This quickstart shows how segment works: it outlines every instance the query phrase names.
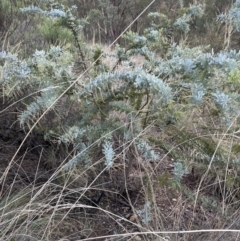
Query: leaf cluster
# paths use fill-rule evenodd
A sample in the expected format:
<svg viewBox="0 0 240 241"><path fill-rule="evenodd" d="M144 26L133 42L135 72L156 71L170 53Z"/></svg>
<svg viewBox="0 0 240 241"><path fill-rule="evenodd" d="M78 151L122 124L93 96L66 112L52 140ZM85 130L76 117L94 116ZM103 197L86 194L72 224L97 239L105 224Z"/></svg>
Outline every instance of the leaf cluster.
<svg viewBox="0 0 240 241"><path fill-rule="evenodd" d="M145 132L151 125L159 129L158 138L162 138L161 142L152 141L173 155L176 160L180 159L182 164L176 162L175 169L178 183L185 172L184 162L188 168L202 161L201 165L217 167L228 168L227 159L233 167L236 163L236 156L229 155L224 144L229 142L229 135L232 134L234 145L237 139L235 134L239 127L240 81L240 52L233 50L215 53L204 47L191 48L174 43L161 55L161 44L159 45L158 38L162 33L162 28L157 25L152 25L141 35L130 30L123 36L125 47L117 46L114 68L104 66L102 51L98 48L88 54L96 61L94 69L77 81L74 70L75 60L73 54L63 47L53 46L46 51L37 49L34 54L25 59L19 59L17 55L4 51L0 53L0 80L2 95L11 98L17 98L18 93L27 93L32 95L23 101L18 120L23 128L30 128L42 113L46 111L51 114L51 126L48 115L40 123L38 128L43 127L45 138L58 145L63 145L71 147L71 152L65 166L66 171L76 168L80 164L89 165L103 159L106 168L112 168L117 157L123 153L124 148L130 150L129 146L134 145L144 160L157 160L158 156L152 149ZM23 9L24 12L36 12L52 18L72 32L81 55L81 60L85 68L79 70L84 71L87 67L85 54L80 47L86 43L76 35L81 28L81 22L72 15L73 8L69 9L62 5L51 2L46 11L34 6ZM202 14L200 6L192 6L176 22L176 27L188 26L191 17ZM142 55L143 59L141 65L135 66L131 59ZM64 96L55 104L60 94ZM64 91L71 85L70 91ZM155 13L149 17L156 17ZM208 140L202 136L209 136Z"/></svg>

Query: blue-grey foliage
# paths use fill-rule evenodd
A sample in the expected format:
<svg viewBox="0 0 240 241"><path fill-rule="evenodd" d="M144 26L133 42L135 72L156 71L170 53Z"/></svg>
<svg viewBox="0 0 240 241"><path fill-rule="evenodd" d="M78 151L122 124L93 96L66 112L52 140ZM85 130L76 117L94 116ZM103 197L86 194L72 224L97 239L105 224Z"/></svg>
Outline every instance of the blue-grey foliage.
<svg viewBox="0 0 240 241"><path fill-rule="evenodd" d="M186 167L182 161L181 160L177 160L174 164L174 171L173 169L174 175L174 180L178 183L179 183L184 174L188 174L189 173Z"/></svg>
<svg viewBox="0 0 240 241"><path fill-rule="evenodd" d="M45 11L38 7L33 5L23 8L21 8L21 11L24 13L37 13L46 14L46 11Z"/></svg>
<svg viewBox="0 0 240 241"><path fill-rule="evenodd" d="M143 157L147 160L153 160L155 161L159 159L159 155L156 154L152 148L147 142L142 139L140 139L136 141L136 144L137 148Z"/></svg>
<svg viewBox="0 0 240 241"><path fill-rule="evenodd" d="M234 31L239 32L240 30L240 4L239 0L235 0L237 1L234 3L228 13L222 13L218 15L217 20L218 21L221 23L226 23L224 24L232 25L234 29Z"/></svg>
<svg viewBox="0 0 240 241"><path fill-rule="evenodd" d="M218 106L223 110L221 111L227 111L231 104L231 98L228 98L230 97L226 94L222 92L218 91L217 92L212 94L214 98L214 100Z"/></svg>
<svg viewBox="0 0 240 241"><path fill-rule="evenodd" d="M101 74L91 81L86 85L86 93L84 89L80 94L80 97L87 94L90 95L93 93L100 92L101 96L106 96L110 85L111 85L115 82L123 81L125 85L119 86L119 92L126 93L132 85L137 91L141 91L148 90L158 98L158 103L166 103L170 102L172 97L171 88L160 79L152 75L147 73L142 69L137 69L133 71L118 72L111 74L112 73Z"/></svg>
<svg viewBox="0 0 240 241"><path fill-rule="evenodd" d="M190 28L190 23L193 18L193 17L198 16L202 16L203 12L203 8L202 5L193 5L188 8L188 12L183 14L182 16L177 19L173 25L176 29L183 31L185 33L189 32Z"/></svg>
<svg viewBox="0 0 240 241"><path fill-rule="evenodd" d="M105 164L108 169L112 167L114 163L113 161L115 153L113 149L112 143L108 140L105 140L103 144L103 153L105 156Z"/></svg>
<svg viewBox="0 0 240 241"><path fill-rule="evenodd" d="M200 84L196 83L195 83L191 85L192 91L192 100L193 104L197 104L195 105L201 104L204 96L206 92L205 88Z"/></svg>
<svg viewBox="0 0 240 241"><path fill-rule="evenodd" d="M63 11L59 9L53 9L49 11L48 16L52 17L53 18L57 17L60 18L66 18L66 13Z"/></svg>
<svg viewBox="0 0 240 241"><path fill-rule="evenodd" d="M79 165L81 164L82 165L88 166L92 164L92 160L89 154L89 149L87 145L85 145L85 143L80 142L79 144L78 142L77 150L78 152L64 165L64 169L65 171L69 171L74 169Z"/></svg>
<svg viewBox="0 0 240 241"><path fill-rule="evenodd" d="M203 6L201 5L193 5L188 8L188 13L191 17L194 16L202 16L204 12Z"/></svg>
<svg viewBox="0 0 240 241"><path fill-rule="evenodd" d="M47 89L42 91L41 96L36 97L35 101L29 104L26 109L21 114L19 118L20 124L21 125L23 126L24 124L29 122L30 120L33 121L38 117L38 113L40 113L43 111L49 109L47 108L51 108L52 104L57 98L58 97L54 89L51 89L47 90Z"/></svg>
<svg viewBox="0 0 240 241"><path fill-rule="evenodd" d="M151 213L151 204L148 200L144 205L143 209L137 210L136 211L137 213L140 217L143 222L143 223L147 224L152 220Z"/></svg>
<svg viewBox="0 0 240 241"><path fill-rule="evenodd" d="M50 11L45 11L40 8L36 6L32 6L34 5L26 7L25 8L21 8L21 11L24 13L39 13L46 16L53 18L66 18L67 15L66 12L61 9L55 8L48 10Z"/></svg>
<svg viewBox="0 0 240 241"><path fill-rule="evenodd" d="M188 15L186 14L185 13L182 17L178 18L174 24L174 26L175 28L180 30L184 32L185 33L189 32L190 28L189 22L191 19L192 18Z"/></svg>
<svg viewBox="0 0 240 241"><path fill-rule="evenodd" d="M170 129L170 141L173 145L180 146L181 155L185 155L185 150L181 151L181 146L185 139L178 136L185 130L192 132L187 124L194 119L194 128L204 135L208 125L212 124L211 128L216 129L215 118L219 129L229 127L229 131L239 129L240 95L240 52L236 50L222 51L215 53L204 47L184 47L172 42L165 52L158 53L163 47L160 39L163 35L163 29L161 25L153 24L141 34L130 31L124 35L125 47L117 46L116 53L110 56L115 58L115 64L113 68L104 66L99 60L99 69L95 65L87 75L83 75L80 80L75 81L77 76L74 71L75 62L74 55L63 47L53 46L44 50L36 50L29 58L22 59L16 54L8 52L0 52L0 81L2 96L18 100L20 96L27 96L22 102L18 118L21 126L30 127L45 110L52 114L41 121L41 125L46 138L59 146L63 145L71 148L71 153L63 168L68 171L75 168L79 164L89 165L103 156L106 168L114 167L114 159L125 147L122 143L134 143L144 159L157 161L159 157L153 150L147 136L142 136L148 126L156 125L161 133ZM32 5L21 10L25 13L38 13L45 17L53 18L59 24L70 29L77 40L80 32L85 23L84 19L78 19L73 15L74 7L68 8L58 3L51 2L45 10ZM190 24L193 18L202 14L202 6L192 6L172 24L174 28L186 33L190 30ZM236 31L240 30L239 10L240 1L236 1L229 13L221 14L217 19L223 23L232 24ZM205 141L202 150L205 161L214 160L214 164L221 161L221 153L213 157L213 150L209 147L211 143ZM174 168L175 181L179 182L186 171L185 165L180 161L176 161ZM209 116L205 117L204 129L198 122L198 114L207 110ZM138 215L144 214L146 222L150 221L148 205ZM200 144L192 141L186 151L199 149ZM136 67L131 58L137 58L140 54L143 58L142 62ZM148 15L156 21L163 17L157 13L153 13ZM86 64L91 63L93 53L89 51L87 60L82 62ZM188 132L184 138L201 139L197 134L193 137ZM164 143L163 147L166 151L171 149ZM58 97L63 94L62 99L55 103ZM118 152L115 148L121 143ZM102 55L101 60L108 55ZM65 90L72 85L67 92Z"/></svg>
<svg viewBox="0 0 240 241"><path fill-rule="evenodd" d="M77 126L71 126L71 128L70 126L66 132L65 130L65 133L61 136L59 138L59 143L64 143L68 144L73 143L73 144L77 142L81 139L83 135L86 131L85 129L81 129Z"/></svg>

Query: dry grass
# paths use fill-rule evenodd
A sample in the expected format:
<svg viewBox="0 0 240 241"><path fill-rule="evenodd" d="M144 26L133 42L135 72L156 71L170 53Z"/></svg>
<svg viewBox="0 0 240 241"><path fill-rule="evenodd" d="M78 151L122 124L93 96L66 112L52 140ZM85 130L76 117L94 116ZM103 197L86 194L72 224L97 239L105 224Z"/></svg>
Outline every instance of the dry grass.
<svg viewBox="0 0 240 241"><path fill-rule="evenodd" d="M181 190L172 187L173 171L173 160L166 155L162 150L157 148L156 151L161 155L157 163L145 162L140 155L135 156L134 163L126 183L125 193L116 196L118 185L124 177L124 164L120 162L112 170L99 172L98 167L102 161L88 168L77 169L66 175L61 170L63 166L59 166L44 183L40 184L35 180L30 183L19 183L23 176L16 176L12 184L15 191L9 196L6 191L0 203L1 220L0 227L2 240L118 240L197 240L238 240L239 231L221 232L213 230L226 229L239 230L239 209L234 210L235 205L225 204L225 213L221 213L221 201L216 198L208 196L201 192L193 193L198 189L190 189L183 185ZM105 194L97 206L93 205L93 199L104 190ZM184 183L190 183L191 174L184 177ZM202 230L191 233L186 230ZM31 172L26 170L26 176ZM145 205L149 203L149 208Z"/></svg>

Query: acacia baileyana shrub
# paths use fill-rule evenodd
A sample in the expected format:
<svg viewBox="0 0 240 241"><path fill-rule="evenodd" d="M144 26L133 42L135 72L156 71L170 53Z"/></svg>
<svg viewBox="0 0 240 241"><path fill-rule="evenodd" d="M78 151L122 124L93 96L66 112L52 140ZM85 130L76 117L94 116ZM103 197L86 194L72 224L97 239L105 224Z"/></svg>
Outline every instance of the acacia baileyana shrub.
<svg viewBox="0 0 240 241"><path fill-rule="evenodd" d="M212 165L226 167L227 159L238 171L238 159L234 152L229 156L224 145L228 142L231 134L233 146L237 144L239 132L240 92L240 52L235 50L223 51L218 53L210 52L204 47L189 48L172 43L164 54L159 55L157 49L162 47L158 41L164 30L158 25L153 23L141 37L138 33L129 32L124 35L125 46L116 46L115 63L114 68L101 64L105 61L97 61L97 65L91 62L99 48L94 49L87 48L83 49L79 46L86 45L82 38L78 38L77 33L82 29L77 27L84 21L78 21L71 11L58 4L54 4L46 11L33 6L23 10L27 12L37 12L53 19L71 30L77 42L76 47L80 52L81 60L84 64L83 71L93 64L90 71L78 80L74 70L76 56L66 48L54 45L47 50L36 50L32 56L22 59L12 52L0 52L0 80L2 95L16 101L20 93L24 93L26 97L22 102L21 109L18 119L23 129L30 128L44 111L51 112L51 126L46 119L40 121L39 130L43 130L45 138L56 144L71 145L73 150L66 163L65 170L73 169L79 164L89 165L102 157L107 168L113 167L115 160L124 148L128 148L134 143L140 155L146 160L158 160L158 155L153 151L148 134L149 126L157 126L159 131L159 138L167 135L171 141L161 142L160 147L174 155L178 164L184 161L185 165L175 165L176 173L184 173L178 167L187 167L197 162L204 166ZM191 7L187 16L178 19L173 25L181 31L181 23L186 30L191 17L201 14L200 6ZM136 67L132 59L140 55L144 57L144 61ZM229 16L235 17L232 9ZM95 155L97 149L102 155ZM180 146L182 150L178 150L175 145ZM236 2L233 8L239 7ZM104 58L107 54L98 56ZM236 19L234 26L238 23ZM62 98L57 100L61 94Z"/></svg>

